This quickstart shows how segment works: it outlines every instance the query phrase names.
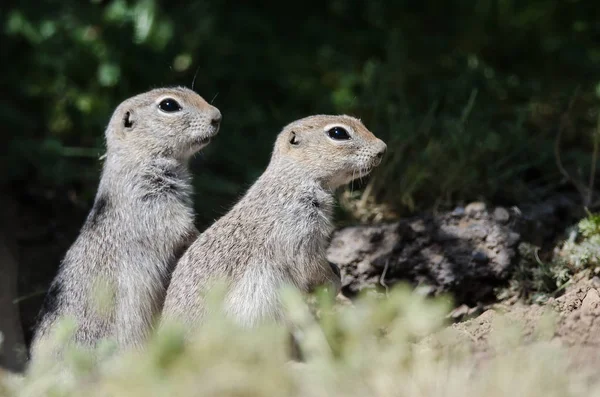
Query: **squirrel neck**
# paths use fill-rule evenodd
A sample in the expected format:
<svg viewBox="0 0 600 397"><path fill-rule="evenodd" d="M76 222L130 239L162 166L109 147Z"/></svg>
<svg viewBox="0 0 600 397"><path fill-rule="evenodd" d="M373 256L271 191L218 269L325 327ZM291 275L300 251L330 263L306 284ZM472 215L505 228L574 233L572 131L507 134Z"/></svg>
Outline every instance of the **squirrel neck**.
<svg viewBox="0 0 600 397"><path fill-rule="evenodd" d="M312 169L308 169L305 165L298 161L288 157L274 157L262 176L268 179L273 179L284 185L289 186L292 190L296 186L301 187L310 186L317 187L325 193L333 195L334 191L327 185L321 176L314 175L315 171Z"/></svg>
<svg viewBox="0 0 600 397"><path fill-rule="evenodd" d="M147 202L173 198L191 203L191 176L185 163L168 155L162 154L140 155L130 152L126 153L115 150L107 154L98 190L98 194L117 196L124 202L137 201L141 200Z"/></svg>
<svg viewBox="0 0 600 397"><path fill-rule="evenodd" d="M267 168L247 193L246 197L241 201L242 205L254 206L254 203L259 203L259 207L264 207L264 201L269 201L268 207L274 209L279 208L286 214L291 208L306 207L322 212L328 217L332 214L334 200L333 191L325 186L319 179L311 176L311 172L302 165L292 159L284 158L273 159Z"/></svg>

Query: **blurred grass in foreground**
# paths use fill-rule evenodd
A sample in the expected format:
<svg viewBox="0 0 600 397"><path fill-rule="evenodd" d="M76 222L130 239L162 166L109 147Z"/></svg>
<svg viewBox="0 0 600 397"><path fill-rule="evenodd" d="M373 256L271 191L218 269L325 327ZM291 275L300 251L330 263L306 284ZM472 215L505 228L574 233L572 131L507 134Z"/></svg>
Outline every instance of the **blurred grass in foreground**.
<svg viewBox="0 0 600 397"><path fill-rule="evenodd" d="M284 294L290 322L306 361L303 365L290 362L288 330L270 323L253 330L240 330L215 311L197 333L185 344L182 329L175 326L164 327L152 339L144 351L112 355L107 351L98 355L103 359L94 361L92 352L74 349L66 355L65 364L41 358L32 365L23 379L5 376L0 382L0 394L4 396L209 396L438 396L582 396L600 392L600 384L589 384L582 371L576 373L568 369L569 361L564 350L549 341L550 322L540 328L536 341L525 345L521 343L518 328L498 324L491 340L492 357L484 361L472 352L469 343L459 343L452 328L443 329L450 304L442 298L431 300L416 295L403 285L391 290L388 297L362 296L351 306L333 307L327 298L318 299L319 320L315 320L303 299L292 290Z"/></svg>

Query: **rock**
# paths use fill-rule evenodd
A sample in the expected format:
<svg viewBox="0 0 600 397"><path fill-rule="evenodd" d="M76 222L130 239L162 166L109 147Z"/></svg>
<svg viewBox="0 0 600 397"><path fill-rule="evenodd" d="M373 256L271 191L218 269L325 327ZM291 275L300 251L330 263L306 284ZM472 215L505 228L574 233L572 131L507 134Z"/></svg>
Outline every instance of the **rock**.
<svg viewBox="0 0 600 397"><path fill-rule="evenodd" d="M592 288L587 293L585 297L582 302L581 307L582 314L587 315L592 315L597 312L600 305L600 296L597 290Z"/></svg>
<svg viewBox="0 0 600 397"><path fill-rule="evenodd" d="M385 270L385 285L390 287L399 282L405 281L415 285L427 285L433 287L433 294L450 293L458 304L473 306L494 297L494 289L507 282L515 265L519 245L525 242L535 246L551 242L558 232L564 231L565 224L572 223L578 198L560 195L533 203L511 208L498 207L488 211L484 202L472 202L464 207L458 206L451 211L438 214L426 214L412 217L393 223L379 225L346 227L335 232L327 253L329 261L339 266L343 277L343 291L350 296L364 289L379 290L383 288L379 281ZM570 311L578 309L588 290L565 293L575 299L558 298L553 305L568 307ZM600 275L596 281L596 288L600 288Z"/></svg>
<svg viewBox="0 0 600 397"><path fill-rule="evenodd" d="M557 332L560 337L567 345L582 344L600 346L600 295L597 289L592 287L590 280L583 279L568 287L564 295L557 298L554 303L553 307L560 312L561 317Z"/></svg>
<svg viewBox="0 0 600 397"><path fill-rule="evenodd" d="M468 215L473 215L486 211L486 204L482 202L472 202L465 207L465 213Z"/></svg>
<svg viewBox="0 0 600 397"><path fill-rule="evenodd" d="M495 220L501 223L505 223L509 221L510 217L509 213L505 208L501 207L497 207L494 211L493 216Z"/></svg>
<svg viewBox="0 0 600 397"><path fill-rule="evenodd" d="M447 316L453 319L461 319L468 314L469 310L470 309L468 305L464 304L463 304L451 311L451 313Z"/></svg>
<svg viewBox="0 0 600 397"><path fill-rule="evenodd" d="M426 231L426 227L422 219L418 219L413 222L409 224L410 228L416 233L421 234L425 232Z"/></svg>
<svg viewBox="0 0 600 397"><path fill-rule="evenodd" d="M512 259L514 256L514 251L512 250L502 250L495 255L495 261L499 264L501 268L508 268Z"/></svg>
<svg viewBox="0 0 600 397"><path fill-rule="evenodd" d="M359 262L356 268L357 272L360 274L367 274L371 270L372 266L371 264L365 261L360 261L362 262Z"/></svg>
<svg viewBox="0 0 600 397"><path fill-rule="evenodd" d="M452 211L451 215L456 216L463 216L465 213L465 208L463 207L457 207Z"/></svg>
<svg viewBox="0 0 600 397"><path fill-rule="evenodd" d="M339 266L343 277L343 292L351 296L366 288L383 288L379 280L385 270L385 285L391 287L397 282L406 281L414 285L430 285L432 294L451 293L457 303L471 306L494 297L494 288L506 282L515 263L516 254L515 245L520 241L520 235L512 230L509 224L498 222L493 215L487 212L483 203L476 205L472 204L461 216L459 210L438 214L427 214L401 220L395 223L369 226L354 226L341 229L334 233L327 255L329 261ZM467 215L477 210L477 216Z"/></svg>
<svg viewBox="0 0 600 397"><path fill-rule="evenodd" d="M479 250L475 250L474 252L473 250L472 256L473 260L478 263L487 263L489 260L489 258L487 254L486 253Z"/></svg>
<svg viewBox="0 0 600 397"><path fill-rule="evenodd" d="M431 286L427 285L420 285L415 288L414 292L416 295L425 296L425 297L430 296L435 293L435 288Z"/></svg>
<svg viewBox="0 0 600 397"><path fill-rule="evenodd" d="M508 246L515 246L519 241L521 237L520 234L512 231L508 233L506 237L506 242Z"/></svg>
<svg viewBox="0 0 600 397"><path fill-rule="evenodd" d="M341 293L340 293L336 295L335 300L337 304L344 306L353 306L353 305L352 301Z"/></svg>
<svg viewBox="0 0 600 397"><path fill-rule="evenodd" d="M559 194L540 201L529 204L524 204L514 211L512 218L513 229L520 234L523 240L540 247L547 243L552 243L553 239L560 233L564 232L566 228L586 215L578 204L580 197L576 194Z"/></svg>
<svg viewBox="0 0 600 397"><path fill-rule="evenodd" d="M449 318L455 321L464 321L470 318L472 318L481 314L483 309L482 306L469 307L468 305L463 304L451 311L447 316Z"/></svg>

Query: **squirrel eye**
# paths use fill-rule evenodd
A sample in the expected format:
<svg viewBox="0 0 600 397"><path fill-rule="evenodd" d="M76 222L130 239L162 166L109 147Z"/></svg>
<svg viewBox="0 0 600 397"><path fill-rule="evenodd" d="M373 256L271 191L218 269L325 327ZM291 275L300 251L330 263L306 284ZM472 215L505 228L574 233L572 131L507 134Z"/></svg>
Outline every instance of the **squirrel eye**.
<svg viewBox="0 0 600 397"><path fill-rule="evenodd" d="M346 140L350 139L350 135L348 133L344 128L340 127L334 127L327 131L327 132L330 138L331 138L335 140Z"/></svg>
<svg viewBox="0 0 600 397"><path fill-rule="evenodd" d="M182 108L178 102L171 98L168 98L161 101L158 106L160 110L169 113L180 111Z"/></svg>

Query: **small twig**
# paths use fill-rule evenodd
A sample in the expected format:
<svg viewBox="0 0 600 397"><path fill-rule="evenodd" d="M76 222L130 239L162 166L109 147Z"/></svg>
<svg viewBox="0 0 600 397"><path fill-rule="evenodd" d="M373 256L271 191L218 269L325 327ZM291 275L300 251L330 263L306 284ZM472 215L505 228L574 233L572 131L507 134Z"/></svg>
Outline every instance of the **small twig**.
<svg viewBox="0 0 600 397"><path fill-rule="evenodd" d="M200 65L199 65L195 72L192 82L191 87L192 92L194 90L194 86L197 75L200 68Z"/></svg>
<svg viewBox="0 0 600 397"><path fill-rule="evenodd" d="M568 286L573 283L573 279L571 278L562 284L550 294L555 297L558 293L559 292L564 289Z"/></svg>
<svg viewBox="0 0 600 397"><path fill-rule="evenodd" d="M600 113L599 111L597 121L597 125L596 129L593 134L593 147L592 160L590 168L590 175L588 189L588 194L587 199L585 205L587 207L592 204L593 195L594 191L595 175L596 170L600 139Z"/></svg>
<svg viewBox="0 0 600 397"><path fill-rule="evenodd" d="M12 301L13 304L17 304L21 302L22 301L41 295L45 294L48 291L46 290L38 290L27 295L23 296L17 298Z"/></svg>
<svg viewBox="0 0 600 397"><path fill-rule="evenodd" d="M389 288L385 281L385 277L389 267L389 258L386 262L384 269L380 277L379 283L385 288L387 297L389 290Z"/></svg>
<svg viewBox="0 0 600 397"><path fill-rule="evenodd" d="M471 113L475 104L475 101L478 93L478 89L476 88L471 91L471 92L470 96L461 116L461 124L465 124Z"/></svg>
<svg viewBox="0 0 600 397"><path fill-rule="evenodd" d="M354 96L351 101L350 106L351 109L357 97L355 96Z"/></svg>
<svg viewBox="0 0 600 397"><path fill-rule="evenodd" d="M420 125L418 129L418 134L428 134L434 124L437 111L439 107L439 100L435 100L432 104L428 110Z"/></svg>
<svg viewBox="0 0 600 397"><path fill-rule="evenodd" d="M61 155L67 157L82 157L93 158L98 155L98 149L94 148L74 147L69 147L63 146L61 149Z"/></svg>
<svg viewBox="0 0 600 397"><path fill-rule="evenodd" d="M533 252L534 254L534 256L538 264L543 267L546 267L545 263L540 260L538 253L540 249L539 247L536 247Z"/></svg>
<svg viewBox="0 0 600 397"><path fill-rule="evenodd" d="M367 205L366 204L367 200L372 193L374 186L373 187L375 178L372 178L368 183L361 196L361 198L359 202L361 206Z"/></svg>
<svg viewBox="0 0 600 397"><path fill-rule="evenodd" d="M586 194L586 188L583 184L572 177L564 167L560 152L560 144L563 133L566 129L571 127L570 115L579 92L579 86L577 86L566 111L562 116L555 142L554 153L555 151L555 162L560 172L578 191L582 198L585 200Z"/></svg>

